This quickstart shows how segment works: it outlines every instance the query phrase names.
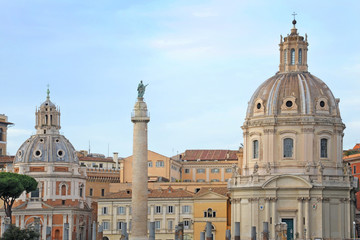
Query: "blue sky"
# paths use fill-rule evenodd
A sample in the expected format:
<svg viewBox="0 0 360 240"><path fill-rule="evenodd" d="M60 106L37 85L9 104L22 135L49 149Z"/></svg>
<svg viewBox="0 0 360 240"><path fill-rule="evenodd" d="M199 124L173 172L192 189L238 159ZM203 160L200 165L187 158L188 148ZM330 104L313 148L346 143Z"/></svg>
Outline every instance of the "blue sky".
<svg viewBox="0 0 360 240"><path fill-rule="evenodd" d="M132 154L132 124L130 120L131 112L136 99L136 88L140 79L149 84L145 96L151 118L149 125L149 149L168 156L174 155L187 149L237 149L242 141L242 132L240 127L244 121L247 104L252 94L259 85L278 71L279 58L278 47L280 36L290 32L293 11L297 12L297 28L301 35L308 34L309 47L308 58L309 71L324 81L341 101L340 108L345 126L344 149L352 148L360 139L360 117L359 106L360 62L359 1L252 1L227 0L215 1L198 0L186 1L95 1L1 0L0 5L0 55L1 103L0 112L6 114L15 125L10 128L8 135L8 152L13 155L18 148L34 132L35 110L46 98L46 85L50 84L51 100L61 108L62 133L71 141L77 150L88 148L91 141L91 151L107 155L117 151L123 158Z"/></svg>

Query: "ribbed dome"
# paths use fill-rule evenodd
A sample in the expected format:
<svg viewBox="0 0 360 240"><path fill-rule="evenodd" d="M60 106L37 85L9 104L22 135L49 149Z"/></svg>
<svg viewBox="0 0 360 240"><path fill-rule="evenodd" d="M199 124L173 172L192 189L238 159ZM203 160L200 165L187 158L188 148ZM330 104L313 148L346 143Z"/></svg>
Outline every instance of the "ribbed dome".
<svg viewBox="0 0 360 240"><path fill-rule="evenodd" d="M247 118L259 116L300 115L317 115L340 116L338 108L338 100L335 99L331 91L323 81L308 72L290 72L288 73L279 73L265 81L264 83L260 85L253 95L249 103L247 111Z"/></svg>
<svg viewBox="0 0 360 240"><path fill-rule="evenodd" d="M18 163L47 162L59 162L74 163L78 163L78 159L74 148L72 144L63 135L55 134L38 134L32 136L22 144L17 153L15 157L14 163Z"/></svg>

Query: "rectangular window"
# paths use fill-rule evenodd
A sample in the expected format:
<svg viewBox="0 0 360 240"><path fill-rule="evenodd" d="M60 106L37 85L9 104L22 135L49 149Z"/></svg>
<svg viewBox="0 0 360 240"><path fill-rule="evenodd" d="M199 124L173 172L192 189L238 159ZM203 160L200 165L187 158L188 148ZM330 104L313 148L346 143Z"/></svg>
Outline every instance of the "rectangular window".
<svg viewBox="0 0 360 240"><path fill-rule="evenodd" d="M190 169L186 169L188 168L184 169L184 173L190 173Z"/></svg>
<svg viewBox="0 0 360 240"><path fill-rule="evenodd" d="M109 230L109 225L110 225L108 221L104 221L103 223L102 221L103 230Z"/></svg>
<svg viewBox="0 0 360 240"><path fill-rule="evenodd" d="M164 167L164 161L157 161L156 163L156 167Z"/></svg>
<svg viewBox="0 0 360 240"><path fill-rule="evenodd" d="M220 180L218 179L212 179L211 182L220 182Z"/></svg>
<svg viewBox="0 0 360 240"><path fill-rule="evenodd" d="M121 230L122 228L123 223L121 222L117 222L117 230Z"/></svg>
<svg viewBox="0 0 360 240"><path fill-rule="evenodd" d="M190 179L187 179L183 180L183 182L191 182L191 180Z"/></svg>
<svg viewBox="0 0 360 240"><path fill-rule="evenodd" d="M172 220L168 220L168 230L172 230L173 228L173 221Z"/></svg>
<svg viewBox="0 0 360 240"><path fill-rule="evenodd" d="M102 214L104 214L104 215L108 214L108 208L107 207L103 207L102 210Z"/></svg>
<svg viewBox="0 0 360 240"><path fill-rule="evenodd" d="M99 165L99 168L103 168L103 164L101 162Z"/></svg>
<svg viewBox="0 0 360 240"><path fill-rule="evenodd" d="M148 161L148 167L153 167L153 165L152 161Z"/></svg>
<svg viewBox="0 0 360 240"><path fill-rule="evenodd" d="M92 196L93 196L93 189L91 187L89 190L89 195Z"/></svg>
<svg viewBox="0 0 360 240"><path fill-rule="evenodd" d="M205 179L197 179L196 183L197 182L205 182Z"/></svg>
<svg viewBox="0 0 360 240"><path fill-rule="evenodd" d="M101 196L104 196L105 194L105 189L101 189Z"/></svg>
<svg viewBox="0 0 360 240"><path fill-rule="evenodd" d="M284 152L283 156L286 158L291 158L293 155L293 139L289 138L285 138L283 142L283 149L284 147L283 152Z"/></svg>
<svg viewBox="0 0 360 240"><path fill-rule="evenodd" d="M185 214L190 213L190 208L192 208L188 205L184 205L183 207L182 205L182 213L187 213Z"/></svg>
<svg viewBox="0 0 360 240"><path fill-rule="evenodd" d="M125 212L125 207L121 206L122 207L118 207L117 210L117 214L122 215L123 215L127 212Z"/></svg>
<svg viewBox="0 0 360 240"><path fill-rule="evenodd" d="M184 229L190 229L190 220L184 220Z"/></svg>
<svg viewBox="0 0 360 240"><path fill-rule="evenodd" d="M227 173L231 173L232 172L232 168L226 168L225 172Z"/></svg>
<svg viewBox="0 0 360 240"><path fill-rule="evenodd" d="M320 143L321 147L321 158L325 158L329 157L327 155L327 146L328 140L324 138L320 140L322 141Z"/></svg>
<svg viewBox="0 0 360 240"><path fill-rule="evenodd" d="M356 166L353 166L353 173L356 174Z"/></svg>
<svg viewBox="0 0 360 240"><path fill-rule="evenodd" d="M219 173L219 169L217 168L213 168L212 170L211 168L211 173Z"/></svg>
<svg viewBox="0 0 360 240"><path fill-rule="evenodd" d="M39 188L35 188L37 189L31 192L31 198L39 198L40 193L39 192Z"/></svg>
<svg viewBox="0 0 360 240"><path fill-rule="evenodd" d="M160 229L161 225L161 221L155 221L155 229Z"/></svg>
<svg viewBox="0 0 360 240"><path fill-rule="evenodd" d="M256 159L258 158L259 154L258 155L259 151L259 142L258 140L254 140L253 143L253 158Z"/></svg>
<svg viewBox="0 0 360 240"><path fill-rule="evenodd" d="M174 207L172 206L167 206L167 213L172 214L174 213Z"/></svg>
<svg viewBox="0 0 360 240"><path fill-rule="evenodd" d="M155 206L155 212L156 214L160 214L162 212L161 209L162 209L161 206Z"/></svg>
<svg viewBox="0 0 360 240"><path fill-rule="evenodd" d="M205 169L201 168L200 168L196 170L198 174L199 173L205 173Z"/></svg>

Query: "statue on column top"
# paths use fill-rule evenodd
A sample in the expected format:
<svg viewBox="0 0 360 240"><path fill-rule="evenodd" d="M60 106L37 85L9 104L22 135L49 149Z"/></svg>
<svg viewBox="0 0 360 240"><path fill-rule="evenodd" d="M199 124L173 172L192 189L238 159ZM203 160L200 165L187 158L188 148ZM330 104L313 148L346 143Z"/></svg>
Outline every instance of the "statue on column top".
<svg viewBox="0 0 360 240"><path fill-rule="evenodd" d="M141 82L139 84L137 89L138 93L138 98L143 98L145 91L147 85L148 87L148 84L146 85L143 84L142 79Z"/></svg>

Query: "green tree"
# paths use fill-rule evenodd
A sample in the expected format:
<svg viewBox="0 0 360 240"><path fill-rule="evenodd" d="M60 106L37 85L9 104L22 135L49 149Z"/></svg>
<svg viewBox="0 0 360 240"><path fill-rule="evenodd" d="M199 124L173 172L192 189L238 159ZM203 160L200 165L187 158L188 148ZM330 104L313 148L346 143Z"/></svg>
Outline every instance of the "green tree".
<svg viewBox="0 0 360 240"><path fill-rule="evenodd" d="M9 227L4 233L2 237L0 240L38 240L40 235L35 231L31 229L25 229L21 230L20 228L13 225L10 225Z"/></svg>
<svg viewBox="0 0 360 240"><path fill-rule="evenodd" d="M28 193L32 191L36 190L38 184L35 179L29 176L15 173L7 172L0 172L0 197L4 202L4 208L6 216L10 218L11 223L12 211L12 207L16 199L25 191Z"/></svg>

